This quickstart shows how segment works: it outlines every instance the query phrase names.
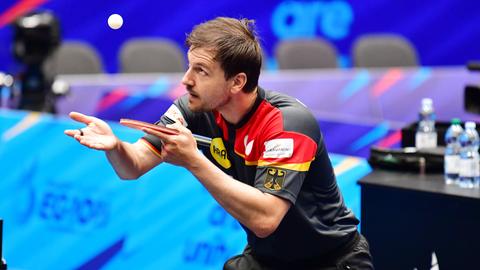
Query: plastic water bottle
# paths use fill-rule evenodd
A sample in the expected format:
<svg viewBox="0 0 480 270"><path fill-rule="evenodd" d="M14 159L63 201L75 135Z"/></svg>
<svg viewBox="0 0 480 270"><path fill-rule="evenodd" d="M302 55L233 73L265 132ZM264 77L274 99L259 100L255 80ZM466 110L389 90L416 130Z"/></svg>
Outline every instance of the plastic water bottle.
<svg viewBox="0 0 480 270"><path fill-rule="evenodd" d="M451 120L451 125L447 130L445 134L445 144L446 144L444 156L444 167L445 183L448 184L458 183L459 176L460 156L460 151L461 147L459 141L460 136L464 131L461 125L460 119L456 118Z"/></svg>
<svg viewBox="0 0 480 270"><path fill-rule="evenodd" d="M475 122L466 122L464 132L460 136L459 141L461 146L460 155L460 160L459 183L461 187L470 188L479 186L480 178L480 160L478 151L479 145L479 135L476 130L476 126Z"/></svg>
<svg viewBox="0 0 480 270"><path fill-rule="evenodd" d="M419 113L419 120L417 130L415 136L415 145L417 149L428 148L435 148L437 145L437 135L435 127L435 114L432 99L428 98L423 98L421 104L421 109Z"/></svg>

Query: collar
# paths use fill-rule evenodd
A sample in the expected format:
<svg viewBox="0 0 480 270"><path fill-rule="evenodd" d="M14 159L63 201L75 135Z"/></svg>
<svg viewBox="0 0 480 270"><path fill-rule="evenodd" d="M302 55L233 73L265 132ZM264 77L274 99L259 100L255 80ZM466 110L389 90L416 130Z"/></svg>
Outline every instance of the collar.
<svg viewBox="0 0 480 270"><path fill-rule="evenodd" d="M237 124L229 124L236 129L239 129L249 121L255 113L257 109L261 103L265 98L265 92L261 87L257 86L257 96L253 105L251 108Z"/></svg>

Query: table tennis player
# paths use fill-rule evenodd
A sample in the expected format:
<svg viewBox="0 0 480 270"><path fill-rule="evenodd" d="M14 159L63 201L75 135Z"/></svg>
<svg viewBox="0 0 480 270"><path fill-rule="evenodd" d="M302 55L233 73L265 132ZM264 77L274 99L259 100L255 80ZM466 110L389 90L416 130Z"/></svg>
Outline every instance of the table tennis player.
<svg viewBox="0 0 480 270"><path fill-rule="evenodd" d="M71 118L87 125L79 130L66 130L65 133L89 148L102 150L121 179L135 179L164 162L184 167L192 173L224 209L240 222L246 233L248 243L242 254L231 258L224 263L225 270L289 269L301 270L318 269L374 269L367 241L357 230L358 221L350 209L345 206L317 121L308 109L299 101L289 96L261 88L258 84L262 60L262 56L253 20L220 17L197 25L187 37L189 66L182 80L188 93L176 100L156 123L178 131L172 134L145 127L140 128L147 134L134 143L123 142L116 137L107 123L97 118L74 112L70 114ZM210 147L197 145L192 133L212 138Z"/></svg>

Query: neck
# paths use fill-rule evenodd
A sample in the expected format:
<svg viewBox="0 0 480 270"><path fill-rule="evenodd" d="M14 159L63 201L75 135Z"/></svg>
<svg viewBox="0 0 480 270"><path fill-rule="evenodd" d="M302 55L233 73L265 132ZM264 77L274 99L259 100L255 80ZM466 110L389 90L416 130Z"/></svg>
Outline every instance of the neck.
<svg viewBox="0 0 480 270"><path fill-rule="evenodd" d="M226 121L232 124L236 124L251 110L255 103L258 93L258 88L255 88L255 90L251 92L247 93L241 92L231 97L231 101L223 108L218 110Z"/></svg>

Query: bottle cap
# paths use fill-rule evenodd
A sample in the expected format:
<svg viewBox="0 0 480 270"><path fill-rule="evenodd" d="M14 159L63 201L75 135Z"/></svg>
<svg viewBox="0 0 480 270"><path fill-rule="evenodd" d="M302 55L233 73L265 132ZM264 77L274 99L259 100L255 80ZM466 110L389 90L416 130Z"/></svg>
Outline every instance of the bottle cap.
<svg viewBox="0 0 480 270"><path fill-rule="evenodd" d="M465 128L474 129L476 128L476 123L471 121L469 121L465 123Z"/></svg>
<svg viewBox="0 0 480 270"><path fill-rule="evenodd" d="M458 118L452 118L451 120L451 124L460 125L461 124L461 120Z"/></svg>
<svg viewBox="0 0 480 270"><path fill-rule="evenodd" d="M431 98L423 98L422 101L422 106L432 106L433 102Z"/></svg>
<svg viewBox="0 0 480 270"><path fill-rule="evenodd" d="M421 102L421 111L427 113L433 113L434 109L433 108L433 103L432 99L428 98L423 98Z"/></svg>

